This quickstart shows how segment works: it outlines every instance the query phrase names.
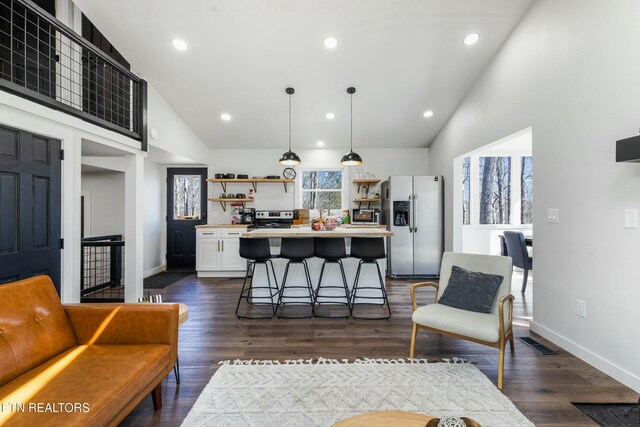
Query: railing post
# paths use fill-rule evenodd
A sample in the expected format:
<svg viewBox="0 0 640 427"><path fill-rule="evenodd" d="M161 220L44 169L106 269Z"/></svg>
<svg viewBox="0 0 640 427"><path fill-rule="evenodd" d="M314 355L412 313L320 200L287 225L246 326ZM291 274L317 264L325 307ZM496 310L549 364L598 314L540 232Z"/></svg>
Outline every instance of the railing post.
<svg viewBox="0 0 640 427"><path fill-rule="evenodd" d="M139 86L140 93L139 97L140 101L140 105L138 106L140 130L139 131L141 138L141 150L146 152L148 149L148 140L147 142L148 135L147 126L148 128L147 107L147 84L146 80L141 80Z"/></svg>

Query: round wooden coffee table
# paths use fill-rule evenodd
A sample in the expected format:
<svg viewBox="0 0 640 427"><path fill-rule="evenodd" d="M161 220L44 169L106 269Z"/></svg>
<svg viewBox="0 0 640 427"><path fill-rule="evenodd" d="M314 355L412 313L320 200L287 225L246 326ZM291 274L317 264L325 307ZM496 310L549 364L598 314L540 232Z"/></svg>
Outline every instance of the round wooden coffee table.
<svg viewBox="0 0 640 427"><path fill-rule="evenodd" d="M434 418L428 415L403 411L377 411L358 415L345 419L334 424L333 427L425 427L428 421Z"/></svg>

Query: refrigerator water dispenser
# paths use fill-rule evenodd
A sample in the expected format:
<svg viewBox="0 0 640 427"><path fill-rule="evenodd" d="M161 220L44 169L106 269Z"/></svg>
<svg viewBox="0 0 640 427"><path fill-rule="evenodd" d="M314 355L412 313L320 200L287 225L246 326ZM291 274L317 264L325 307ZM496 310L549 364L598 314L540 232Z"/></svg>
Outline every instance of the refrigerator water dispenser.
<svg viewBox="0 0 640 427"><path fill-rule="evenodd" d="M409 215L410 205L409 201L393 201L393 216L394 220L393 226L409 226Z"/></svg>

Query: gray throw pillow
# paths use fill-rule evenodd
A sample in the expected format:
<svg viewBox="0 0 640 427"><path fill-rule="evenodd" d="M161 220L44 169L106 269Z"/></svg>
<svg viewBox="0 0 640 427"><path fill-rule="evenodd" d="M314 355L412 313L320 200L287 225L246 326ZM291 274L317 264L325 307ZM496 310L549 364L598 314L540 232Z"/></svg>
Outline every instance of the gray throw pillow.
<svg viewBox="0 0 640 427"><path fill-rule="evenodd" d="M498 289L503 280L503 276L471 271L455 265L452 268L448 284L437 303L464 310L482 313L490 313Z"/></svg>

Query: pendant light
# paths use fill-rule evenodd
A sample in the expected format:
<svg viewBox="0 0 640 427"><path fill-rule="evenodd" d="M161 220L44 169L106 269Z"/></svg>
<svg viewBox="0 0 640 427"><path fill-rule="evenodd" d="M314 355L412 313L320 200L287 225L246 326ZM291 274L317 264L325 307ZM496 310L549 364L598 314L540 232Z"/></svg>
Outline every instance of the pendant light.
<svg viewBox="0 0 640 427"><path fill-rule="evenodd" d="M342 158L340 162L343 165L349 166L360 165L363 163L361 156L353 151L353 95L356 91L355 87L348 87L347 92L351 97L351 132L350 137L351 141L350 146L350 152L345 154Z"/></svg>
<svg viewBox="0 0 640 427"><path fill-rule="evenodd" d="M285 92L289 95L289 147L288 151L283 154L282 155L279 160L279 163L285 165L297 165L301 163L299 156L295 153L291 151L291 95L295 92L294 88L288 87Z"/></svg>

